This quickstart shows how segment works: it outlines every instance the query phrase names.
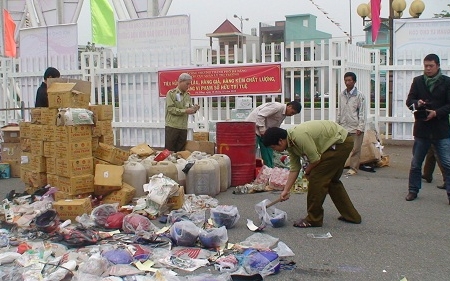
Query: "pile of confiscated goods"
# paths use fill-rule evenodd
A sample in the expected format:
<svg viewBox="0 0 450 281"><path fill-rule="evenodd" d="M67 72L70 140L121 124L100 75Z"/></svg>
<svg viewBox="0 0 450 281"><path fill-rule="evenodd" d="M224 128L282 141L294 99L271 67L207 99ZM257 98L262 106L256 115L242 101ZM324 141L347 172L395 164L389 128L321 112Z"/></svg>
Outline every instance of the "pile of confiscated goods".
<svg viewBox="0 0 450 281"><path fill-rule="evenodd" d="M250 280L262 280L262 276L278 273L283 266L284 258L294 255L287 245L275 238L259 232L236 244L229 243L227 229L234 227L240 217L237 206L221 205L216 199L206 195L186 195L182 208L172 211L166 216L161 216L155 224L149 219L146 210L155 206L148 195L140 198L135 205L120 206L116 203L108 204L99 204L92 209L86 205L86 212L71 219L61 220L55 209L52 194L55 189L48 186L37 191L34 195L10 194L3 202L0 231L0 275L3 280ZM165 188L173 184L169 178L159 177L156 181ZM211 265L216 269L207 273L193 273L193 270Z"/></svg>

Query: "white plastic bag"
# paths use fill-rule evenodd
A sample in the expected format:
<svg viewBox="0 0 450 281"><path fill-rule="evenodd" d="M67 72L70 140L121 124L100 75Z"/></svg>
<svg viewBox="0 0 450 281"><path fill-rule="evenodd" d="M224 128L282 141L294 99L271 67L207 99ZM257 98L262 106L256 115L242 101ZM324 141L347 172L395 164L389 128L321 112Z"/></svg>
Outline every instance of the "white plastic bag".
<svg viewBox="0 0 450 281"><path fill-rule="evenodd" d="M255 205L255 209L258 214L260 219L267 224L272 226L273 227L280 227L284 226L287 220L287 213L284 211L276 208L272 206L272 207L267 208L266 206L271 203L271 201L267 199L264 200Z"/></svg>

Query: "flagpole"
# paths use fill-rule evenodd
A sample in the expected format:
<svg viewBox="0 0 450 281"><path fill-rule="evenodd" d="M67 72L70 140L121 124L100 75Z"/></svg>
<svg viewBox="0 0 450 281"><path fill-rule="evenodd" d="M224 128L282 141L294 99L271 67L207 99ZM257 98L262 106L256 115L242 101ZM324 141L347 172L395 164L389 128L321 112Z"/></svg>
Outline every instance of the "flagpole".
<svg viewBox="0 0 450 281"><path fill-rule="evenodd" d="M0 11L1 9L0 18L0 24L1 28L0 37L0 56L4 57L5 55L5 50L4 33L3 28L4 30L4 24L3 11L6 5L5 5L6 0L0 0Z"/></svg>

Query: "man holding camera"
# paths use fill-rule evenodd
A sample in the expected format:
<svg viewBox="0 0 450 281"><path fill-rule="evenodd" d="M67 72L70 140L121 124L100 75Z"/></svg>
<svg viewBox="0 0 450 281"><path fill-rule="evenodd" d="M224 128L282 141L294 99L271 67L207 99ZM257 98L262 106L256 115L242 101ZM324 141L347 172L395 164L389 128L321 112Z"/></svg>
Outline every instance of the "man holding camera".
<svg viewBox="0 0 450 281"><path fill-rule="evenodd" d="M415 119L413 133L414 137L413 156L411 163L409 176L408 193L405 199L409 201L415 200L421 188L421 172L422 164L431 144L435 147L438 156L444 169L445 175L445 186L450 205L450 152L450 127L449 123L450 103L450 77L441 74L440 67L440 60L438 56L434 54L429 54L424 59L424 74L414 78L406 101L406 105L413 110Z"/></svg>

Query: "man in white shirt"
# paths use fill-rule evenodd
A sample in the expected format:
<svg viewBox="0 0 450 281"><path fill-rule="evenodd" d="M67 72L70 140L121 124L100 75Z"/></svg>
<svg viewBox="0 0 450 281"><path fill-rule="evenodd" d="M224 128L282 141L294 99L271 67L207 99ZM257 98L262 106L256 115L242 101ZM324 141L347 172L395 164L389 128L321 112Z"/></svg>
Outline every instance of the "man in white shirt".
<svg viewBox="0 0 450 281"><path fill-rule="evenodd" d="M249 115L246 119L246 121L255 122L256 126L256 130L255 130L257 141L257 146L259 146L264 165L273 168L273 150L269 147L264 146L261 138L264 134L267 129L271 127L280 127L287 115L288 116L292 116L301 112L302 107L300 103L296 101L292 101L286 104L275 102L269 102L261 105L254 109Z"/></svg>
<svg viewBox="0 0 450 281"><path fill-rule="evenodd" d="M350 169L346 173L347 176L355 175L358 171L360 163L361 147L363 142L366 117L366 108L364 96L355 86L356 80L356 74L352 72L348 72L344 74L344 82L347 88L338 96L338 107L336 124L337 123L345 128L354 139L354 146L352 152L350 153L349 164Z"/></svg>

